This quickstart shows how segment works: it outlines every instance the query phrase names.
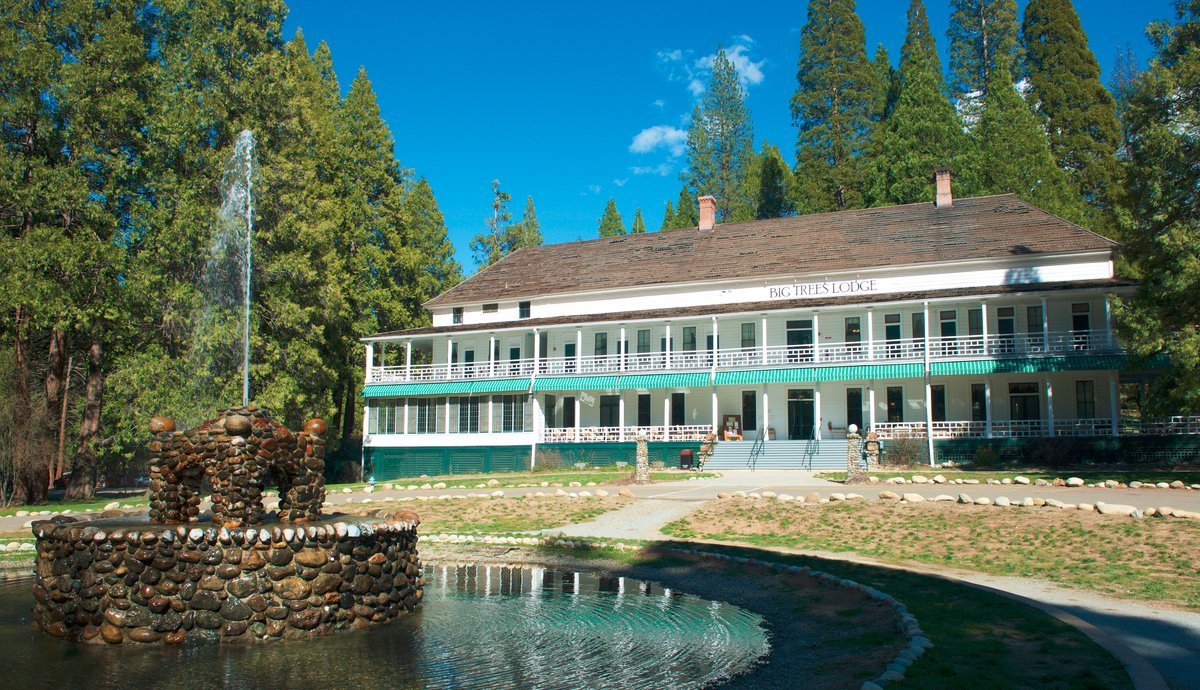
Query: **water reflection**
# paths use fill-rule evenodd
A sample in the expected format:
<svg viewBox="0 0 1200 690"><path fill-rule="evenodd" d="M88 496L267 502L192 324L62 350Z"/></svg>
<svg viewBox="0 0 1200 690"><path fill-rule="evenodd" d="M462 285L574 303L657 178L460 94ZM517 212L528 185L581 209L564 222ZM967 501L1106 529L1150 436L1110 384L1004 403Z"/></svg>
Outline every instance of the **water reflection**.
<svg viewBox="0 0 1200 690"><path fill-rule="evenodd" d="M311 687L480 687L599 688L622 687L703 687L744 669L769 650L761 618L737 607L682 594L649 582L562 569L540 567L427 564L425 606L417 614L378 628L309 641L246 645L193 644L178 648L154 647L112 648L64 643L32 628L30 580L0 583L0 649L5 650L6 676L22 679L22 687L99 687L244 688L256 690Z"/></svg>

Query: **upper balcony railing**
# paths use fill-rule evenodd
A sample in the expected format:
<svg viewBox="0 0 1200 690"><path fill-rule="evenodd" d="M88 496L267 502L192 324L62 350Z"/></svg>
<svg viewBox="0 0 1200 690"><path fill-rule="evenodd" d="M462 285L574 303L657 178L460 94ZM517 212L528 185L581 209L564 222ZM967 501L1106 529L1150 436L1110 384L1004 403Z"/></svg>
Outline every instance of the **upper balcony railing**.
<svg viewBox="0 0 1200 690"><path fill-rule="evenodd" d="M882 339L872 342L849 342L724 348L717 351L715 364L710 350L692 350L543 358L539 361L530 358L463 363L373 367L368 374L367 383L377 383L486 379L540 375L608 374L700 370L719 369L829 365L850 363L924 361L927 355L930 360L939 360L984 357L993 358L1011 358L1092 354L1119 350L1108 331L1095 331L970 335L923 338Z"/></svg>

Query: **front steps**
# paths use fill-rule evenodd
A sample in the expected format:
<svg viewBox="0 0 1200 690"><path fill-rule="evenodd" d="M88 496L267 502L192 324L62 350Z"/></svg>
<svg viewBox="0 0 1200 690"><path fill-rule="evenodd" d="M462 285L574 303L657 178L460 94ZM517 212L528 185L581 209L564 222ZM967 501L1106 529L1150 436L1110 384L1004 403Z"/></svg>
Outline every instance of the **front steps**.
<svg viewBox="0 0 1200 690"><path fill-rule="evenodd" d="M712 456L702 469L709 470L765 469L845 470L846 465L847 443L846 439L822 439L818 441L766 441L760 446L761 452L756 459L751 457L755 443L748 441L724 441L717 444ZM810 461L806 454L811 447L813 451Z"/></svg>

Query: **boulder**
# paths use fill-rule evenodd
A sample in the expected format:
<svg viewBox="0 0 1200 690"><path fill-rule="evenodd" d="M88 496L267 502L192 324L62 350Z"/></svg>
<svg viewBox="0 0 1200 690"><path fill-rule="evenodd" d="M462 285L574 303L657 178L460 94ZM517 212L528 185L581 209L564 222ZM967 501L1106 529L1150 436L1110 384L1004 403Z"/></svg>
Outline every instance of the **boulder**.
<svg viewBox="0 0 1200 690"><path fill-rule="evenodd" d="M914 475L912 478L912 482L915 484L927 484L930 480L926 477L922 475Z"/></svg>
<svg viewBox="0 0 1200 690"><path fill-rule="evenodd" d="M1156 488L1163 489L1171 488L1170 487L1170 485L1166 482L1159 482L1155 484Z"/></svg>
<svg viewBox="0 0 1200 690"><path fill-rule="evenodd" d="M632 498L634 495L632 491L626 488L622 488L618 493L620 497Z"/></svg>
<svg viewBox="0 0 1200 690"><path fill-rule="evenodd" d="M981 481L977 479L964 479L962 484L973 485L978 485Z"/></svg>
<svg viewBox="0 0 1200 690"><path fill-rule="evenodd" d="M1069 487L1078 487L1082 486L1086 483L1082 478L1076 477L1071 477L1066 480L1065 485Z"/></svg>
<svg viewBox="0 0 1200 690"><path fill-rule="evenodd" d="M1170 487L1173 489L1183 489L1187 486L1180 480L1176 480L1170 483Z"/></svg>
<svg viewBox="0 0 1200 690"><path fill-rule="evenodd" d="M1001 496L994 499L994 505L1002 507L1007 507L1011 505L1011 502L1009 498Z"/></svg>
<svg viewBox="0 0 1200 690"><path fill-rule="evenodd" d="M829 498L830 502L844 501L846 498L845 494L837 492L830 494Z"/></svg>
<svg viewBox="0 0 1200 690"><path fill-rule="evenodd" d="M993 502L991 498L986 497L983 497L975 499L974 504L976 505L987 506L992 505Z"/></svg>
<svg viewBox="0 0 1200 690"><path fill-rule="evenodd" d="M1060 478L1056 478L1051 482L1052 486L1059 487L1066 486L1066 482Z"/></svg>
<svg viewBox="0 0 1200 690"><path fill-rule="evenodd" d="M1114 480L1108 480L1103 483L1104 488L1109 488L1111 489L1119 487L1119 483Z"/></svg>
<svg viewBox="0 0 1200 690"><path fill-rule="evenodd" d="M1133 516L1136 514L1140 515L1140 511L1136 508L1132 506L1123 504L1111 504L1100 502L1095 504L1095 511L1103 515L1116 515Z"/></svg>
<svg viewBox="0 0 1200 690"><path fill-rule="evenodd" d="M1142 482L1136 480L1131 482L1130 481L1129 488L1136 489L1142 488L1143 484Z"/></svg>
<svg viewBox="0 0 1200 690"><path fill-rule="evenodd" d="M946 479L943 475L939 474L933 477L931 481L935 484L944 484L948 481Z"/></svg>
<svg viewBox="0 0 1200 690"><path fill-rule="evenodd" d="M915 493L905 493L903 497L903 501L910 503L918 503L925 502L926 499L922 495Z"/></svg>
<svg viewBox="0 0 1200 690"><path fill-rule="evenodd" d="M901 497L897 494L893 492L884 490L886 491L880 491L877 497L880 500L899 500Z"/></svg>
<svg viewBox="0 0 1200 690"><path fill-rule="evenodd" d="M946 494L939 494L931 499L932 501L937 502L952 502L956 499L954 497Z"/></svg>
<svg viewBox="0 0 1200 690"><path fill-rule="evenodd" d="M969 495L964 493L960 493L957 498L957 502L961 504L974 504L974 499Z"/></svg>
<svg viewBox="0 0 1200 690"><path fill-rule="evenodd" d="M794 496L784 493L776 496L776 500L780 502L789 502L794 500Z"/></svg>
<svg viewBox="0 0 1200 690"><path fill-rule="evenodd" d="M717 497L719 499L728 499L732 498L732 494L729 492L718 492Z"/></svg>
<svg viewBox="0 0 1200 690"><path fill-rule="evenodd" d="M818 504L820 503L821 497L818 492L811 492L804 497L804 503Z"/></svg>
<svg viewBox="0 0 1200 690"><path fill-rule="evenodd" d="M1020 485L1028 485L1031 483L1028 477L1021 476L1017 476L1013 478L1013 483Z"/></svg>

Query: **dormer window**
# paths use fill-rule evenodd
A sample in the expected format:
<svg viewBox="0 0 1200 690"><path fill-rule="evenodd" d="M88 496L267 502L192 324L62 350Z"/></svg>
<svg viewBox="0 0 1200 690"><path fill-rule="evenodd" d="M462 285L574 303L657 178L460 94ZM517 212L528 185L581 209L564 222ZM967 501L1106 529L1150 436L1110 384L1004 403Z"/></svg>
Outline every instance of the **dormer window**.
<svg viewBox="0 0 1200 690"><path fill-rule="evenodd" d="M531 314L531 301L523 301L518 304L519 318L524 319L530 318Z"/></svg>
<svg viewBox="0 0 1200 690"><path fill-rule="evenodd" d="M489 303L483 305L482 309L483 313L496 313L498 310L498 303Z"/></svg>
<svg viewBox="0 0 1200 690"><path fill-rule="evenodd" d="M464 309L463 307L452 307L452 324L463 324Z"/></svg>

